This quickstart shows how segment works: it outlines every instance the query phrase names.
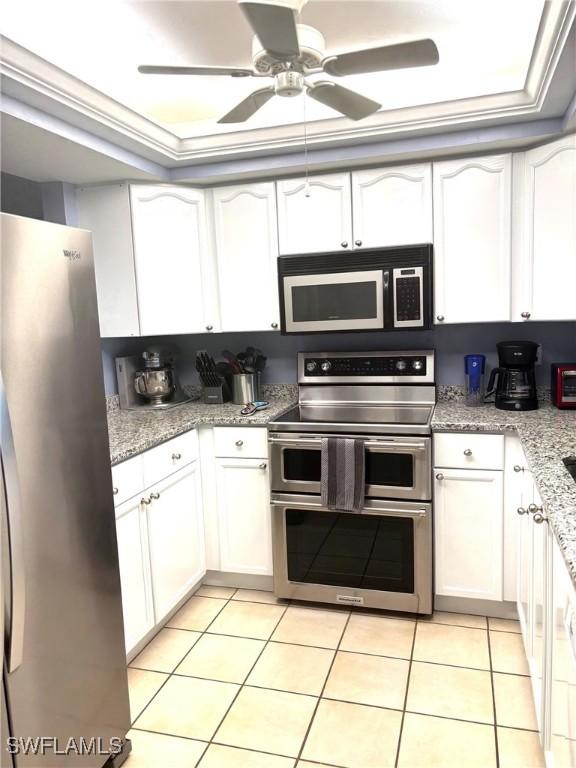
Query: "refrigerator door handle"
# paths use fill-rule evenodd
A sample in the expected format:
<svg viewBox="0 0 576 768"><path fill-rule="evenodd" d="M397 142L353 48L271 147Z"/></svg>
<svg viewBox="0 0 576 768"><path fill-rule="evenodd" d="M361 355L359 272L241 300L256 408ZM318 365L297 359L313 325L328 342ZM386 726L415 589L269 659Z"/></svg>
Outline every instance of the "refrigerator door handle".
<svg viewBox="0 0 576 768"><path fill-rule="evenodd" d="M8 406L2 377L0 372L0 425L1 465L7 516L11 583L8 654L7 663L8 673L12 673L22 664L23 654L26 597L24 551L20 498L14 443Z"/></svg>

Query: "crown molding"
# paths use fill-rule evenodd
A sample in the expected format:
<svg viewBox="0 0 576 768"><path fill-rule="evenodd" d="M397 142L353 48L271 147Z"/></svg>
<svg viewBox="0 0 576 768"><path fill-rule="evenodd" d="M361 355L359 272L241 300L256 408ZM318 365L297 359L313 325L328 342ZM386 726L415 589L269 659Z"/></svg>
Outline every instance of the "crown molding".
<svg viewBox="0 0 576 768"><path fill-rule="evenodd" d="M174 166L269 154L294 152L302 147L302 127L297 124L180 139L173 133L114 100L7 38L1 38L0 68L3 92L13 98L165 166ZM545 4L524 88L519 91L495 94L380 112L355 125L342 118L316 121L308 125L307 140L310 147L317 149L395 139L401 136L448 131L477 124L485 126L540 117L564 47L576 18L576 3L560 0Z"/></svg>

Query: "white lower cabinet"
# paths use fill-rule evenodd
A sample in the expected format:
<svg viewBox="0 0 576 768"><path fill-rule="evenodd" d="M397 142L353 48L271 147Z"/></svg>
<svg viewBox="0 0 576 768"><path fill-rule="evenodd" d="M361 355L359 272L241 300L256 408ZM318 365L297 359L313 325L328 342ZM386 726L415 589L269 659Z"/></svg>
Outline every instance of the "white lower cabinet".
<svg viewBox="0 0 576 768"><path fill-rule="evenodd" d="M116 508L116 527L121 585L126 650L130 651L138 642L155 625L150 582L146 514L138 496Z"/></svg>
<svg viewBox="0 0 576 768"><path fill-rule="evenodd" d="M151 573L156 624L162 620L177 603L205 574L204 534L199 463L195 462L186 468L148 490L146 494L150 501L147 507Z"/></svg>
<svg viewBox="0 0 576 768"><path fill-rule="evenodd" d="M220 551L220 570L226 572L265 575L272 575L272 547L269 490L268 459L218 458L216 462L217 502Z"/></svg>
<svg viewBox="0 0 576 768"><path fill-rule="evenodd" d="M437 469L435 473L434 501L435 529L436 594L446 596L493 600L502 600L503 472L490 470Z"/></svg>

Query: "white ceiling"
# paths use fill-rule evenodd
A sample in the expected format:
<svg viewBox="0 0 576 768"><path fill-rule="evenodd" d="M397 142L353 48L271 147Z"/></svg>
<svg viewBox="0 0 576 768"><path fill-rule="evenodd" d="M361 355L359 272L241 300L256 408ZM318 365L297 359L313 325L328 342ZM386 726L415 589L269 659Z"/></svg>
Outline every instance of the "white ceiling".
<svg viewBox="0 0 576 768"><path fill-rule="evenodd" d="M220 126L215 121L252 90L262 86L262 80L205 77L145 76L136 72L138 64L195 64L248 66L250 62L251 30L234 0L193 0L186 2L166 0L4 0L2 32L7 37L182 138L237 131L239 126ZM441 54L438 66L345 78L339 81L379 101L389 110L522 90L524 86L544 4L543 0L368 0L309 0L298 20L322 30L330 53L432 36ZM303 96L296 99L272 99L242 130L300 123L304 115ZM331 109L307 99L307 120L326 120L336 117Z"/></svg>

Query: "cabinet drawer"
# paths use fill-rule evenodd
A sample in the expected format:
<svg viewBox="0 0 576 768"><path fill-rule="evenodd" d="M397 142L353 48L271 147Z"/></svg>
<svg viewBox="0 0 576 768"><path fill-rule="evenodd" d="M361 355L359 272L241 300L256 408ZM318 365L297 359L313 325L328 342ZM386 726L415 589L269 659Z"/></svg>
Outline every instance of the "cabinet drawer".
<svg viewBox="0 0 576 768"><path fill-rule="evenodd" d="M180 469L198 458L199 453L198 446L198 439L196 431L189 431L162 444L142 454L144 469L144 487L148 487Z"/></svg>
<svg viewBox="0 0 576 768"><path fill-rule="evenodd" d="M112 478L114 505L117 506L133 496L141 492L144 486L142 456L140 455L112 467Z"/></svg>
<svg viewBox="0 0 576 768"><path fill-rule="evenodd" d="M482 435L466 433L434 434L434 465L438 467L448 467L468 469L489 469L502 470L504 465L504 435Z"/></svg>
<svg viewBox="0 0 576 768"><path fill-rule="evenodd" d="M215 427L214 432L215 456L225 458L232 457L255 458L264 458L268 456L267 433L267 429L263 428L241 427Z"/></svg>

